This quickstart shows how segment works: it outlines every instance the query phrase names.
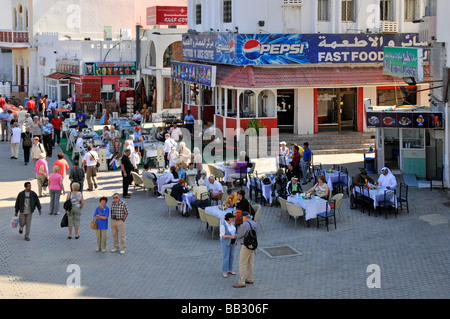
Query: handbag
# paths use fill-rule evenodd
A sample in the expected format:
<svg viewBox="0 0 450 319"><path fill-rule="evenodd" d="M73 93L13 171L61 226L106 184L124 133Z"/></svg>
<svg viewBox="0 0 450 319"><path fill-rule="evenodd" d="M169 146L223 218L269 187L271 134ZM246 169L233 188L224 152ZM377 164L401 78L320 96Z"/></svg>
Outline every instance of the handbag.
<svg viewBox="0 0 450 319"><path fill-rule="evenodd" d="M63 214L65 215L63 216L60 224L61 228L69 227L68 226L68 216L67 214Z"/></svg>
<svg viewBox="0 0 450 319"><path fill-rule="evenodd" d="M72 208L72 203L70 199L70 195L71 195L69 192L69 198L64 202L63 207L65 210L70 212Z"/></svg>
<svg viewBox="0 0 450 319"><path fill-rule="evenodd" d="M47 177L46 177L42 185L44 187L48 187L48 185L49 181Z"/></svg>
<svg viewBox="0 0 450 319"><path fill-rule="evenodd" d="M96 230L98 229L97 221L93 220L91 223L91 229Z"/></svg>

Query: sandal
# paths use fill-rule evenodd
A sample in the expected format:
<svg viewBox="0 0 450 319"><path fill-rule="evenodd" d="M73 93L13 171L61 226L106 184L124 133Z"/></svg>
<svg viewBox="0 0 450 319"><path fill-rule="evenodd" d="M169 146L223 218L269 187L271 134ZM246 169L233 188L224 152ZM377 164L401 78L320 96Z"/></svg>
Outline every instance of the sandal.
<svg viewBox="0 0 450 319"><path fill-rule="evenodd" d="M232 275L236 275L236 272L232 271L227 272Z"/></svg>
<svg viewBox="0 0 450 319"><path fill-rule="evenodd" d="M68 239L72 239L72 237L70 236L68 236Z"/></svg>
<svg viewBox="0 0 450 319"><path fill-rule="evenodd" d="M223 273L223 277L226 278L228 277L227 273Z"/></svg>

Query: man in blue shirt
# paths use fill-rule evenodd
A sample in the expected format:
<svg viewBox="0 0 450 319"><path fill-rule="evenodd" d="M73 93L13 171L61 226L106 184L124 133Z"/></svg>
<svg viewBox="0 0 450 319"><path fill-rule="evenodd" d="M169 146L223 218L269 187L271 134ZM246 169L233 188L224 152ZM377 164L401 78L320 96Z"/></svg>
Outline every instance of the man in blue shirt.
<svg viewBox="0 0 450 319"><path fill-rule="evenodd" d="M304 151L301 163L301 167L303 175L303 180L302 185L304 185L311 180L311 177L308 172L312 155L311 151L309 148L309 144L310 143L306 142L304 144Z"/></svg>
<svg viewBox="0 0 450 319"><path fill-rule="evenodd" d="M84 114L80 108L76 116L77 125L82 129L83 128L87 128L86 121L87 117L85 113Z"/></svg>
<svg viewBox="0 0 450 319"><path fill-rule="evenodd" d="M135 132L133 133L134 137L134 146L137 147L135 146L139 147L141 153L142 151L142 139L143 141L142 134L140 132L140 127L138 126L135 127Z"/></svg>
<svg viewBox="0 0 450 319"><path fill-rule="evenodd" d="M52 156L53 143L54 135L54 130L53 125L49 123L49 119L48 118L44 118L44 124L42 124L41 128L42 132L43 144L48 157Z"/></svg>
<svg viewBox="0 0 450 319"><path fill-rule="evenodd" d="M193 133L194 123L195 119L193 115L192 115L190 110L188 110L184 120L185 122L186 127L189 131L192 135Z"/></svg>

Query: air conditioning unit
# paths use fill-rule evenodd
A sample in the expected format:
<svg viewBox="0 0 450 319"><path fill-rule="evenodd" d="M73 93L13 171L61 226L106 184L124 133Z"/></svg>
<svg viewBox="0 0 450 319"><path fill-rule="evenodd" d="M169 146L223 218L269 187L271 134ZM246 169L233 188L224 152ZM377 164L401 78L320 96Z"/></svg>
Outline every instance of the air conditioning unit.
<svg viewBox="0 0 450 319"><path fill-rule="evenodd" d="M283 6L301 6L303 4L303 0L283 0Z"/></svg>
<svg viewBox="0 0 450 319"><path fill-rule="evenodd" d="M380 32L383 33L398 33L398 23L393 21L381 21L380 24Z"/></svg>
<svg viewBox="0 0 450 319"><path fill-rule="evenodd" d="M436 42L437 27L436 25L437 19L436 21L436 16L424 16L422 20L424 21L420 23L419 32L419 41L421 42L432 43Z"/></svg>

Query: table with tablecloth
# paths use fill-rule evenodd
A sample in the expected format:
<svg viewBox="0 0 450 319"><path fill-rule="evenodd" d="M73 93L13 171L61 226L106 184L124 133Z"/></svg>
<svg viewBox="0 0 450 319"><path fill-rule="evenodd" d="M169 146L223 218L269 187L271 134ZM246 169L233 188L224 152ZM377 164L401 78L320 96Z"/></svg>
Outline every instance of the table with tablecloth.
<svg viewBox="0 0 450 319"><path fill-rule="evenodd" d="M326 211L328 205L328 211L332 211L327 201L323 199L316 197L309 199L303 199L303 194L297 194L293 196L295 197L288 196L287 201L293 204L301 207L304 209L305 217L306 221L317 218L317 214L322 213Z"/></svg>
<svg viewBox="0 0 450 319"><path fill-rule="evenodd" d="M228 180L228 176L229 174L233 174L235 173L235 169L232 168L234 164L232 165L228 165L224 163L215 163L213 166L218 169L224 172L224 181L227 182Z"/></svg>
<svg viewBox="0 0 450 319"><path fill-rule="evenodd" d="M210 206L205 208L205 212L218 218L222 223L224 220L224 218L227 213L234 213L234 208L228 208L224 210L223 210L217 206Z"/></svg>
<svg viewBox="0 0 450 319"><path fill-rule="evenodd" d="M265 200L271 204L272 204L273 200L272 195L272 189L273 177L270 177L271 181L271 184L266 184L262 183L261 178L257 177L259 178L249 178L247 182L247 187L250 191L250 187L256 187L259 191L262 187L262 193Z"/></svg>
<svg viewBox="0 0 450 319"><path fill-rule="evenodd" d="M368 190L369 192L369 197L373 200L374 204L374 209L376 209L378 205L378 202L383 201L384 201L384 195L385 191L388 191L388 189L383 187L379 187L376 189L372 189ZM391 201L395 203L395 207L397 208L397 197L392 189L387 195L386 198L387 201ZM353 194L356 195L356 192L365 196L367 196L367 189L363 191L362 187L358 186L355 186L353 190Z"/></svg>
<svg viewBox="0 0 450 319"><path fill-rule="evenodd" d="M347 173L343 173L338 171L333 172L329 172L325 171L325 179L330 190L331 193L333 190L333 183L341 183L339 182L345 183L348 185L352 184L350 178Z"/></svg>

